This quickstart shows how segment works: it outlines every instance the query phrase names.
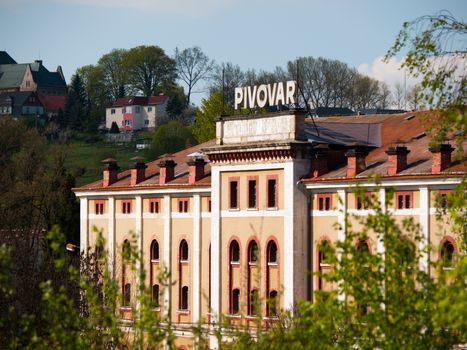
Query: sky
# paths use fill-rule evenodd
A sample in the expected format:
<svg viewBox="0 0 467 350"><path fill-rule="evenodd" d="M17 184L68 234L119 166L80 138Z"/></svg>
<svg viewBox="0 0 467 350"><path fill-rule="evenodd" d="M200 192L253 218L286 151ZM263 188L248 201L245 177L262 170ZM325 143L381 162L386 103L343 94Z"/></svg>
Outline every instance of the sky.
<svg viewBox="0 0 467 350"><path fill-rule="evenodd" d="M116 48L128 49L140 45L158 45L169 55L173 55L176 47L180 49L198 46L211 58L218 62L231 62L239 65L242 69L271 70L278 66L285 66L288 61L304 56L323 57L342 61L364 73L389 84L404 83L404 72L398 69L402 56L397 57L387 64L381 63L381 58L391 46L403 23L427 14L434 14L447 9L457 18L465 21L467 16L467 0L260 0L0 0L0 50L5 50L19 63L31 62L35 59L41 59L50 71L61 65L68 83L78 67L90 64L95 64L101 56ZM193 96L194 102L198 105L203 93Z"/></svg>

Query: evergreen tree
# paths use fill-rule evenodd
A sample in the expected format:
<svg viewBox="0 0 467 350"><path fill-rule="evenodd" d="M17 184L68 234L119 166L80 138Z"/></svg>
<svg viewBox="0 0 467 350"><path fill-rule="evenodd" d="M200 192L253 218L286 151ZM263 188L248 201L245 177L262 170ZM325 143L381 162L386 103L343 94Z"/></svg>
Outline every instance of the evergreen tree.
<svg viewBox="0 0 467 350"><path fill-rule="evenodd" d="M82 131L87 128L87 124L89 121L89 104L87 94L82 80L79 74L73 75L69 89L68 98L65 108L65 116L64 120L65 124L60 126L77 131Z"/></svg>

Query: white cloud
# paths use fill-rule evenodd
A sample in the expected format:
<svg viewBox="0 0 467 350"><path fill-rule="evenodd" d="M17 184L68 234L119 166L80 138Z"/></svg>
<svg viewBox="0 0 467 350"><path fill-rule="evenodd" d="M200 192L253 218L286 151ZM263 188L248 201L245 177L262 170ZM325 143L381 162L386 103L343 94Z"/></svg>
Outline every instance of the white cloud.
<svg viewBox="0 0 467 350"><path fill-rule="evenodd" d="M360 73L364 74L380 81L386 82L391 88L398 84L404 85L406 78L407 80L407 86L411 86L415 85L418 81L407 73L404 68L401 68L402 60L399 61L397 58L390 58L387 62L383 61L383 56L378 56L371 64L365 63L360 65L356 68Z"/></svg>

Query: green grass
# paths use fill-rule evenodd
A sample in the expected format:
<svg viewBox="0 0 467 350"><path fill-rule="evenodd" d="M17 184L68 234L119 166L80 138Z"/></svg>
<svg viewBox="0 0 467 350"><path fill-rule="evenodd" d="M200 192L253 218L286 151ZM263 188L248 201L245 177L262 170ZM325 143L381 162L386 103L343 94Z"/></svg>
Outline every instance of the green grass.
<svg viewBox="0 0 467 350"><path fill-rule="evenodd" d="M102 160L110 157L116 159L122 171L128 169L131 162L130 159L135 156L144 156L143 150L137 150L134 143L122 144L121 145L103 142L91 143L87 143L80 141L75 141L67 145L56 145L53 147L64 147L67 154L65 164L66 168L76 177L76 186L81 186L93 182L102 178L102 171L103 167Z"/></svg>

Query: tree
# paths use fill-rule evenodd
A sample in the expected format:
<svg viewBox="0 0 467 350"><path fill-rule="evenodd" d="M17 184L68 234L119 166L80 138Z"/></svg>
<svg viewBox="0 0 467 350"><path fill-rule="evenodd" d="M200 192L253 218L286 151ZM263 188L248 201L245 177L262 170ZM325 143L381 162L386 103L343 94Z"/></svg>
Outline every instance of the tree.
<svg viewBox="0 0 467 350"><path fill-rule="evenodd" d="M180 51L177 47L175 51L175 59L177 66L178 77L187 85L187 104L190 105L190 99L194 86L202 80L207 79L214 66L214 60L210 60L197 45Z"/></svg>
<svg viewBox="0 0 467 350"><path fill-rule="evenodd" d="M391 92L388 85L386 83L382 82L380 84L380 91L378 104L378 108L384 109L388 108L390 104Z"/></svg>
<svg viewBox="0 0 467 350"><path fill-rule="evenodd" d="M222 63L221 65L217 65L214 70L209 90L212 95L215 92L223 92L224 96L224 100L225 104L233 107L234 103L234 91L235 87L239 87L244 85L246 81L245 78L245 74L238 65L237 66L230 62L226 63Z"/></svg>
<svg viewBox="0 0 467 350"><path fill-rule="evenodd" d="M111 101L115 101L119 97L125 96L128 88L128 73L126 65L124 63L124 59L126 50L122 49L114 49L109 53L102 56L98 62L98 67L102 70L103 82L105 85Z"/></svg>
<svg viewBox="0 0 467 350"><path fill-rule="evenodd" d="M176 64L174 60L166 55L163 49L157 46L146 46L142 45L131 49L122 54L122 59L124 63L124 69L128 74L128 81L135 90L147 96L156 95L160 93L164 83L174 82L176 78Z"/></svg>
<svg viewBox="0 0 467 350"><path fill-rule="evenodd" d="M109 133L114 134L120 133L119 127L118 126L116 122L114 122L116 121L112 122L111 127Z"/></svg>
<svg viewBox="0 0 467 350"><path fill-rule="evenodd" d="M432 126L435 136L432 143L442 142L449 132L456 132L457 154L463 154L463 142L466 137L467 118L466 114L467 86L467 77L465 61L467 57L467 52L465 44L467 32L467 23L456 19L447 10L438 14L423 16L409 22L405 22L394 43L385 56L387 60L406 49L408 49L402 66L407 68L408 72L416 77L421 77L421 97L427 106L442 110L441 116Z"/></svg>
<svg viewBox="0 0 467 350"><path fill-rule="evenodd" d="M402 110L400 109L405 109L405 94L404 87L399 83L397 83L394 88L394 94L393 92L394 99L394 103L397 109Z"/></svg>
<svg viewBox="0 0 467 350"><path fill-rule="evenodd" d="M179 85L173 82L166 82L161 89L165 95L169 97L169 100L167 104L166 111L171 119L177 119L188 106L186 97L183 88Z"/></svg>
<svg viewBox="0 0 467 350"><path fill-rule="evenodd" d="M62 124L61 127L66 127L77 131L81 131L85 128L88 121L89 115L89 106L87 94L80 76L79 74L74 74L71 80L68 95L68 97L65 108L65 124Z"/></svg>
<svg viewBox="0 0 467 350"><path fill-rule="evenodd" d="M233 111L232 107L228 106L222 106L222 97L221 92L215 92L207 99L203 99L201 105L200 109L197 111L195 124L193 128L193 134L199 143L205 142L215 138L216 136L216 118L226 113L232 113Z"/></svg>
<svg viewBox="0 0 467 350"><path fill-rule="evenodd" d="M407 97L407 101L409 105L409 108L413 110L418 110L422 101L422 88L417 84L410 89L409 90Z"/></svg>
<svg viewBox="0 0 467 350"><path fill-rule="evenodd" d="M196 144L195 140L190 129L186 127L178 121L170 121L170 122L159 127L154 135L151 145L150 152L150 157L156 157L164 154L173 153Z"/></svg>

